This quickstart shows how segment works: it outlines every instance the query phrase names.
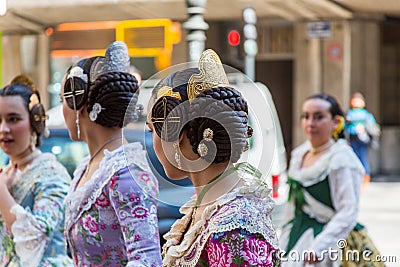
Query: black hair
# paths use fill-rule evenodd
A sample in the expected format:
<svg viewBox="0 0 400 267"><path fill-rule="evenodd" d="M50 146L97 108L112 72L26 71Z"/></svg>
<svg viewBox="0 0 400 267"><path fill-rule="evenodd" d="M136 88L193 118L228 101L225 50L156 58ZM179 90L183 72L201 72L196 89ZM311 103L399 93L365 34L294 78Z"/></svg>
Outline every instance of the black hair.
<svg viewBox="0 0 400 267"><path fill-rule="evenodd" d="M154 89L153 96L155 96L158 90L165 86L171 87L174 93L180 93L181 100L172 96L164 96L157 99L151 111L154 129L157 135L164 140L169 141L176 141L185 129L193 151L208 162L218 163L230 161L237 162L247 144L248 120L248 111L247 102L237 90L229 86L219 86L215 88L206 89L194 99L188 101L187 85L190 78L193 74L199 73L198 68L192 68L176 72L165 78L158 83ZM215 148L206 141L203 136L204 130L208 128L213 131L213 136L212 140L215 144ZM208 152L205 156L200 155L198 148L201 143L207 146ZM172 118L179 118L180 123L173 123ZM164 118L168 118L162 121L153 118ZM164 127L164 123L168 123L168 127Z"/></svg>
<svg viewBox="0 0 400 267"><path fill-rule="evenodd" d="M132 74L123 72L107 72L100 75L93 81L91 75L91 67L95 60L101 57L93 57L79 61L75 66L79 67L83 70L83 74L87 75L86 81L78 77L72 77L66 80L64 87L64 94L72 91L73 87L75 91L80 90L84 90L84 94L76 96L75 101L76 108L78 109L85 105L87 106L87 112L89 113L93 110L93 106L97 103L101 106L102 111L97 114L97 118L93 121L105 127L122 127L133 120L135 115L135 107L139 92L138 81ZM72 97L66 99L68 106L73 109L74 105ZM67 70L68 75L73 67Z"/></svg>

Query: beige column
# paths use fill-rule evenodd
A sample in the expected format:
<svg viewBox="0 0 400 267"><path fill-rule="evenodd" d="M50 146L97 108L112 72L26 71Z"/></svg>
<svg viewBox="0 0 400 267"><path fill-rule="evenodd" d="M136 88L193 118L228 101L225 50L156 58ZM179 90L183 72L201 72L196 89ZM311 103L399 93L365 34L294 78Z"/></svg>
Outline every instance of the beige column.
<svg viewBox="0 0 400 267"><path fill-rule="evenodd" d="M3 73L3 78L1 87L7 85L15 75L19 74L22 70L21 51L21 35L3 35L2 67Z"/></svg>
<svg viewBox="0 0 400 267"><path fill-rule="evenodd" d="M333 95L343 105L344 100L348 94L345 84L348 80L348 76L345 75L345 64L348 64L349 58L345 56L349 51L348 41L349 35L346 22L339 21L331 22L332 35L328 38L308 38L307 33L307 23L298 23L295 27L295 66L294 89L294 112L293 116L294 120L293 135L294 145L296 146L305 140L303 132L300 122L301 107L303 102L307 97L316 93L324 92Z"/></svg>
<svg viewBox="0 0 400 267"><path fill-rule="evenodd" d="M370 20L354 20L350 21L331 21L332 36L324 39L307 39L307 22L300 23L295 26L295 44L294 111L293 139L295 147L303 142L305 138L300 122L301 105L305 98L315 93L324 92L332 95L339 101L345 113L348 109L351 92L360 91L365 95L368 109L379 119L379 100L380 90L379 86L380 60L380 30L378 21ZM376 172L379 168L379 156L370 159L372 172Z"/></svg>

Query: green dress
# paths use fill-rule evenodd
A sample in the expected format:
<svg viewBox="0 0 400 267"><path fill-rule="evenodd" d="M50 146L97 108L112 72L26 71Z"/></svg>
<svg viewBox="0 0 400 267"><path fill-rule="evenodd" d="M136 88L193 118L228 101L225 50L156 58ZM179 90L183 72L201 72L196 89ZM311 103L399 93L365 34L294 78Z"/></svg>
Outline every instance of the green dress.
<svg viewBox="0 0 400 267"><path fill-rule="evenodd" d="M302 266L302 255L307 251L312 251L324 260L315 265L320 267L339 266L342 262L326 253L330 251L339 251L338 242L345 239L357 223L359 197L362 178L364 174L362 165L352 150L344 140L338 140L322 155L318 161L311 166L303 168L301 166L304 155L308 152L311 146L309 142L304 143L293 151L288 174L291 187L287 209L286 221L283 227L280 237L280 247L285 251L282 266Z"/></svg>

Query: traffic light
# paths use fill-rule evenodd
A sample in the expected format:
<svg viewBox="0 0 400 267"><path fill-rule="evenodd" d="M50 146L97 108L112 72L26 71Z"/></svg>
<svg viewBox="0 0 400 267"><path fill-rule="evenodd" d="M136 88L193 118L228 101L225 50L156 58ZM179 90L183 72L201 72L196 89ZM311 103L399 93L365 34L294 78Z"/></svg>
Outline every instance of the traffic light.
<svg viewBox="0 0 400 267"><path fill-rule="evenodd" d="M238 46L240 43L240 35L238 31L236 30L230 30L228 34L228 41L229 45L234 46Z"/></svg>

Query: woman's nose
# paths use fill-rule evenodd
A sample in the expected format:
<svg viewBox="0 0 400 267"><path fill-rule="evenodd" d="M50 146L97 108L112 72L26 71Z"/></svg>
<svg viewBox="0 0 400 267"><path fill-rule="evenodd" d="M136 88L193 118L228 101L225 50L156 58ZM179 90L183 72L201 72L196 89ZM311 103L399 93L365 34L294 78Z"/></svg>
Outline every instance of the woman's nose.
<svg viewBox="0 0 400 267"><path fill-rule="evenodd" d="M10 129L7 124L7 123L3 121L1 122L0 123L0 132L9 132L10 130Z"/></svg>

